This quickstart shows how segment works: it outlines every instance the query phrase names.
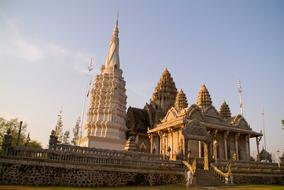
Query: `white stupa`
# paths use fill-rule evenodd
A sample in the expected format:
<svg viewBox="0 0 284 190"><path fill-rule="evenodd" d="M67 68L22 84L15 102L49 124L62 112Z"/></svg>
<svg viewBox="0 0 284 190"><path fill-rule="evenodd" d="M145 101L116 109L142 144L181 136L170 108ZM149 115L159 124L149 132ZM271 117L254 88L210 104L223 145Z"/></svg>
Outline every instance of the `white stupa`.
<svg viewBox="0 0 284 190"><path fill-rule="evenodd" d="M126 142L125 131L127 130L126 125L126 99L127 99L124 79L122 75L122 70L120 69L119 48L119 40L118 35L119 31L118 26L118 19L116 19L116 23L113 31L112 38L109 45L109 48L105 63L102 67L99 75L97 75L91 86L89 104L87 116L87 122L84 126L85 133L83 137L80 141L81 146L100 148L106 149L123 150Z"/></svg>

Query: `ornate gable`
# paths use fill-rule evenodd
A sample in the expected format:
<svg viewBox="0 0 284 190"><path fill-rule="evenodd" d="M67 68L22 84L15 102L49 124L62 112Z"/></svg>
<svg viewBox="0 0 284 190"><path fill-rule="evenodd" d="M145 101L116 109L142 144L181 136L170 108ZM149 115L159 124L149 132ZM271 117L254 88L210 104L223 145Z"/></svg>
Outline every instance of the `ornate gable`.
<svg viewBox="0 0 284 190"><path fill-rule="evenodd" d="M212 106L210 106L206 108L204 113L206 117L206 119L210 120L208 121L217 122L222 122L223 120L220 115L219 113L214 106L210 105Z"/></svg>
<svg viewBox="0 0 284 190"><path fill-rule="evenodd" d="M174 108L176 107L171 107L169 111L168 111L166 115L163 119L162 122L165 122L176 119L178 117L178 113L176 109Z"/></svg>
<svg viewBox="0 0 284 190"><path fill-rule="evenodd" d="M242 115L238 115L232 120L231 124L235 126L235 127L246 128L244 129L248 129L252 130L251 129L249 125L245 119Z"/></svg>
<svg viewBox="0 0 284 190"><path fill-rule="evenodd" d="M204 119L203 115L200 108L196 105L195 104L191 105L187 110L186 117L186 119L192 120L196 120L203 121Z"/></svg>
<svg viewBox="0 0 284 190"><path fill-rule="evenodd" d="M212 138L210 134L209 134L204 126L202 126L198 120L192 120L194 121L189 121L186 123L186 127L182 130L182 133L185 139L199 140L203 141L208 142L212 141Z"/></svg>

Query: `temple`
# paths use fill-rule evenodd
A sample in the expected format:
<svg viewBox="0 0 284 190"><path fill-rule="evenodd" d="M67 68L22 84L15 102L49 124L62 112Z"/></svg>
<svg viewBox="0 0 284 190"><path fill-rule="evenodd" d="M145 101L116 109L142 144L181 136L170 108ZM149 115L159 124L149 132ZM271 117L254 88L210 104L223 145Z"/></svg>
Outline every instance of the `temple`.
<svg viewBox="0 0 284 190"><path fill-rule="evenodd" d="M101 67L101 71L99 75L97 75L91 86L89 104L87 116L87 122L84 127L85 132L83 137L80 141L80 146L92 147L99 148L119 150L123 150L126 142L126 103L126 95L125 82L120 68L119 51L119 40L118 35L119 31L118 26L118 20L117 18L113 32L111 41L110 41L108 53L106 57L105 64Z"/></svg>
<svg viewBox="0 0 284 190"><path fill-rule="evenodd" d="M228 104L224 101L221 105L219 111L214 107L208 90L206 86L202 85L197 97L197 103L189 105L185 93L181 90L177 91L175 84L171 75L167 69L165 69L156 87L149 104L148 102L143 109L129 107L127 113L127 124L128 130L127 137L134 137L139 151L149 151L154 154L162 154L166 158L173 160L181 159L184 160L198 160L204 163L204 169L208 169L208 160L231 160L229 159L250 161L250 138L256 138L257 148L258 155L259 153L258 147L262 134L254 131L250 127L245 118L241 115L232 116Z"/></svg>

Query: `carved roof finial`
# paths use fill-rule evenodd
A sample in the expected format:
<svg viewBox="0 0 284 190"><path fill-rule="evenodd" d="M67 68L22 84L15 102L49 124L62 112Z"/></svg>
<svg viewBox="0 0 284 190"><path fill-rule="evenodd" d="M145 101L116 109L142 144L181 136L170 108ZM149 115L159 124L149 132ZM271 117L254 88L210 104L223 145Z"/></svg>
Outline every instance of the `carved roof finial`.
<svg viewBox="0 0 284 190"><path fill-rule="evenodd" d="M180 111L180 110L188 107L188 104L186 96L182 89L177 93L177 95L175 101L175 105L174 105L177 110Z"/></svg>
<svg viewBox="0 0 284 190"><path fill-rule="evenodd" d="M199 90L197 101L197 105L202 109L206 108L212 105L212 103L210 95L205 85L203 84L201 87L200 92Z"/></svg>
<svg viewBox="0 0 284 190"><path fill-rule="evenodd" d="M231 117L231 114L230 109L228 105L224 100L220 107L219 112L221 116L225 119L227 119Z"/></svg>

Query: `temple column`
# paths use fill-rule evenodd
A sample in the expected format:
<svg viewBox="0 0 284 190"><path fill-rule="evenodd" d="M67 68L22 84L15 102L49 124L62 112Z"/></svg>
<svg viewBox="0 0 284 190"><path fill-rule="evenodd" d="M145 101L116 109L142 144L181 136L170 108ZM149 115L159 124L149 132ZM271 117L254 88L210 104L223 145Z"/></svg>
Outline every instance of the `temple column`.
<svg viewBox="0 0 284 190"><path fill-rule="evenodd" d="M259 144L261 140L261 138L260 137L256 137L256 141L257 155L257 161L260 161L259 154Z"/></svg>
<svg viewBox="0 0 284 190"><path fill-rule="evenodd" d="M236 160L239 160L239 148L238 150L239 139L240 133L236 133L235 136L235 148Z"/></svg>
<svg viewBox="0 0 284 190"><path fill-rule="evenodd" d="M185 159L187 162L189 157L188 156L188 139L184 139L184 153Z"/></svg>
<svg viewBox="0 0 284 190"><path fill-rule="evenodd" d="M246 151L247 159L249 162L250 158L250 144L249 139L250 141L250 135L246 135L245 139L246 141Z"/></svg>
<svg viewBox="0 0 284 190"><path fill-rule="evenodd" d="M206 142L203 143L204 147L204 170L208 171L209 170L209 166L208 153L208 146Z"/></svg>
<svg viewBox="0 0 284 190"><path fill-rule="evenodd" d="M229 134L229 131L225 131L224 134L224 150L225 160L228 160L228 151L227 138Z"/></svg>
<svg viewBox="0 0 284 190"><path fill-rule="evenodd" d="M186 159L186 155L185 146L185 142L186 144L184 136L180 135L182 144L181 143L183 157L184 161Z"/></svg>
<svg viewBox="0 0 284 190"><path fill-rule="evenodd" d="M150 153L153 154L153 134L150 134L148 135L150 139Z"/></svg>
<svg viewBox="0 0 284 190"><path fill-rule="evenodd" d="M163 140L163 136L161 131L158 131L159 139L159 153L162 154L164 154L162 152Z"/></svg>
<svg viewBox="0 0 284 190"><path fill-rule="evenodd" d="M213 148L213 156L216 161L218 158L218 145L217 136L218 130L214 130L213 137L214 135Z"/></svg>
<svg viewBox="0 0 284 190"><path fill-rule="evenodd" d="M173 152L174 152L173 148L174 150L173 145L173 129L172 128L168 128L168 131L171 135L171 150L170 155L169 155L172 160L173 158Z"/></svg>
<svg viewBox="0 0 284 190"><path fill-rule="evenodd" d="M202 156L202 142L200 141L198 141L199 149L199 158L203 157Z"/></svg>

